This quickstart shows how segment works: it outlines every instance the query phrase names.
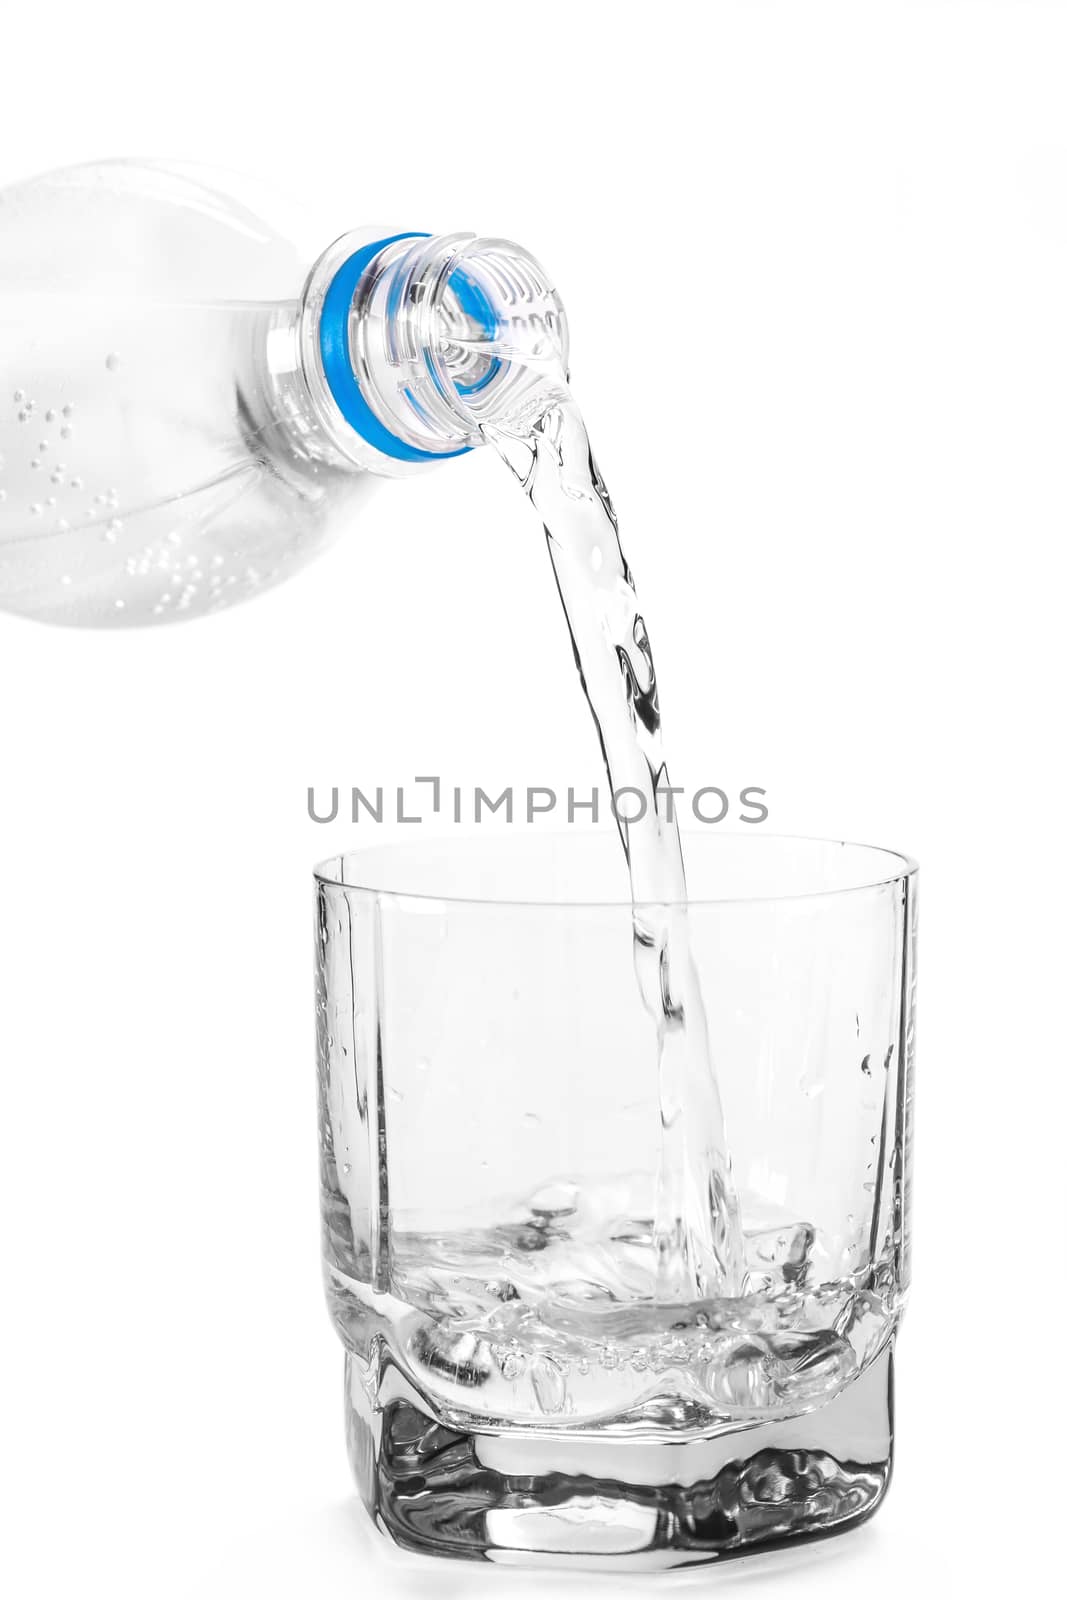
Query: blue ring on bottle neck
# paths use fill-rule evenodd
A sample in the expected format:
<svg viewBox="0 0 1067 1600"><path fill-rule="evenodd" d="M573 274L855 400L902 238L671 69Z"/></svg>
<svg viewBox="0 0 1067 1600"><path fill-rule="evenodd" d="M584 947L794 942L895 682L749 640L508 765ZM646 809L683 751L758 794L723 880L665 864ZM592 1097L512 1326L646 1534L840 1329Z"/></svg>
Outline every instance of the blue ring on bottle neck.
<svg viewBox="0 0 1067 1600"><path fill-rule="evenodd" d="M471 446L440 453L422 450L409 444L386 427L364 397L352 366L349 345L349 322L352 305L361 279L373 260L387 247L401 240L431 237L424 233L400 233L365 245L351 255L336 272L325 295L319 320L319 343L324 375L333 398L346 422L367 442L384 455L401 461L433 463L469 453Z"/></svg>

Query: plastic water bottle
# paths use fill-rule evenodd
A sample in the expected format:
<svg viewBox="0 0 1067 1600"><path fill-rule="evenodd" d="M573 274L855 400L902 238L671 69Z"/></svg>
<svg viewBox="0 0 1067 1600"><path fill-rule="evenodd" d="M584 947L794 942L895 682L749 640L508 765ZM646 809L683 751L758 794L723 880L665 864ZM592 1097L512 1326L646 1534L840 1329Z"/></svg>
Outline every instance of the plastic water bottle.
<svg viewBox="0 0 1067 1600"><path fill-rule="evenodd" d="M280 581L353 524L374 481L421 472L480 444L479 420L515 387L546 341L566 354L563 310L539 264L506 241L369 229L347 233L314 259L234 196L184 169L111 162L61 171L0 191L0 607L51 622L96 626L140 624L209 613Z"/></svg>

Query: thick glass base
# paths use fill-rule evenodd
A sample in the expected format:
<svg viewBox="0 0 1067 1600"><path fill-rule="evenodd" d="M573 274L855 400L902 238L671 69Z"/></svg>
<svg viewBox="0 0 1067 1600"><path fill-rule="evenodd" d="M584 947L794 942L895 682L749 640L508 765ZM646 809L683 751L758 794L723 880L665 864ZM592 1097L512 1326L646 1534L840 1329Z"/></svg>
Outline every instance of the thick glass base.
<svg viewBox="0 0 1067 1600"><path fill-rule="evenodd" d="M561 1564L649 1570L710 1562L846 1530L871 1516L888 1490L892 1456L892 1347L888 1348L834 1399L803 1416L707 1434L535 1432L446 1425L430 1414L427 1402L392 1365L385 1378L352 1353L346 1355L346 1424L350 1459L363 1500L378 1524L402 1548L436 1555L520 1564Z"/></svg>

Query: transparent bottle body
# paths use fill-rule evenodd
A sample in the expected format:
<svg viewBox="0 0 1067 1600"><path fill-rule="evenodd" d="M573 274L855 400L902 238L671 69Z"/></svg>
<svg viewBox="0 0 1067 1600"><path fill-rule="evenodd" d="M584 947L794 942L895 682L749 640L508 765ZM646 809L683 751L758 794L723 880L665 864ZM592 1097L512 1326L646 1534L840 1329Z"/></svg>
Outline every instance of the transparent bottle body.
<svg viewBox="0 0 1067 1600"><path fill-rule="evenodd" d="M212 611L279 581L302 565L345 525L375 479L335 449L300 411L298 326L302 293L313 258L236 199L179 170L114 162L49 175L0 192L0 607L45 620L101 626L154 622Z"/></svg>

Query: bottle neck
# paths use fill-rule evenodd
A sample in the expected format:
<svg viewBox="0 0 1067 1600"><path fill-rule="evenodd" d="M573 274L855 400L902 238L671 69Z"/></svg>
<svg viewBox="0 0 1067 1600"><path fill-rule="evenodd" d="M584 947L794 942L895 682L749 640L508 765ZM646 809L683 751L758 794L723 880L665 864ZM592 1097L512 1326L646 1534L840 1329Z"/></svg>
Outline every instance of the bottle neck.
<svg viewBox="0 0 1067 1600"><path fill-rule="evenodd" d="M299 326L301 363L315 414L335 447L354 463L388 475L403 475L466 452L481 442L481 424L499 413L532 369L549 364L565 371L568 345L565 313L545 270L526 252L510 242L464 234L432 236L409 234L367 238L354 233L337 241L314 266L305 292Z"/></svg>

